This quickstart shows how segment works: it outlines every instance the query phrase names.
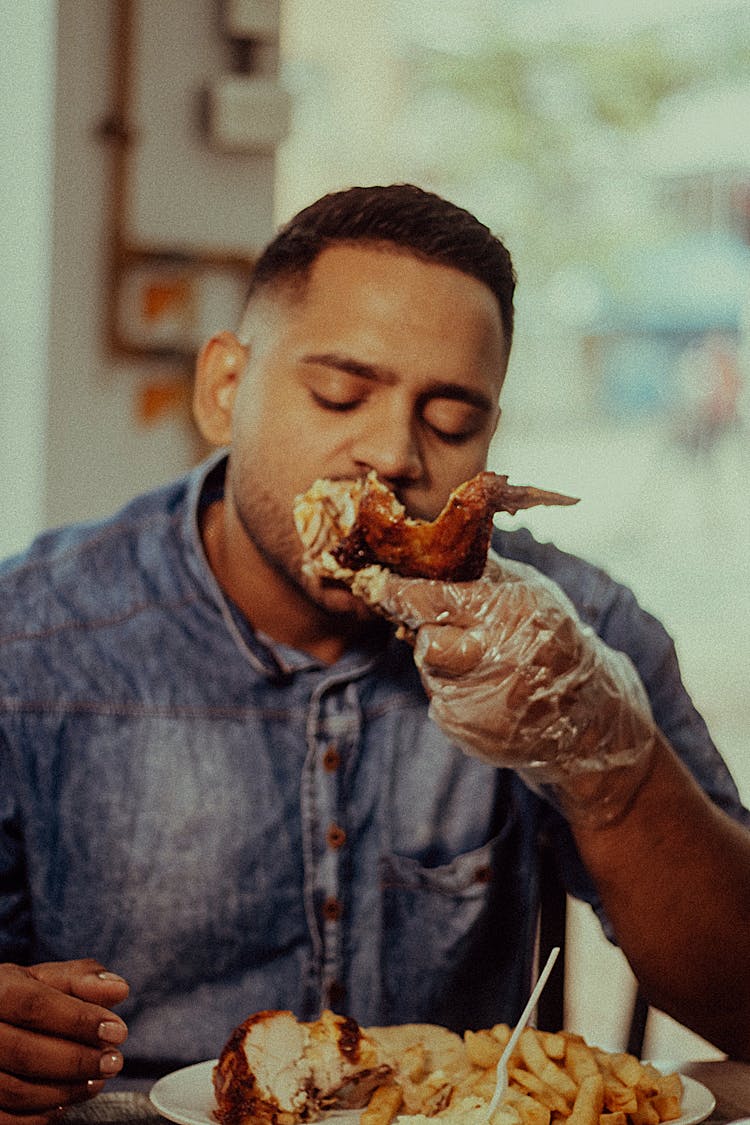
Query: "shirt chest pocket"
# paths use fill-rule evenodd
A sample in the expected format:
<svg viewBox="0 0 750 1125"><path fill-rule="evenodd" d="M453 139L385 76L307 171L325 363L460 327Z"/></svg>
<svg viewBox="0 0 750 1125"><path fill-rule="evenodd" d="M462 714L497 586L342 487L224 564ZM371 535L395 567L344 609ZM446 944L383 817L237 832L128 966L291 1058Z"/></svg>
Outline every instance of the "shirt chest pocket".
<svg viewBox="0 0 750 1125"><path fill-rule="evenodd" d="M386 976L394 997L406 990L413 998L416 990L422 993L433 990L435 980L451 972L461 955L461 947L471 943L473 931L483 923L492 888L495 840L440 866L427 868L411 858L391 854L381 858L380 879L383 915L383 946L387 968Z"/></svg>
<svg viewBox="0 0 750 1125"><path fill-rule="evenodd" d="M421 865L418 860L409 857L392 854L382 857L380 865L381 885L385 891L401 892L408 896L433 895L449 900L474 901L485 897L486 889L492 878L492 864L499 837L482 846L457 857L446 864L433 867Z"/></svg>
<svg viewBox="0 0 750 1125"><path fill-rule="evenodd" d="M444 865L429 867L412 858L394 854L382 855L379 868L382 910L382 982L388 1016L396 1022L420 1019L453 1025L473 1026L472 1012L463 1010L464 998L477 995L477 977L484 978L487 988L504 991L503 984L526 970L517 954L525 948L530 901L535 897L533 872L528 871L519 850L515 818L511 817L500 833L485 844L455 857Z"/></svg>

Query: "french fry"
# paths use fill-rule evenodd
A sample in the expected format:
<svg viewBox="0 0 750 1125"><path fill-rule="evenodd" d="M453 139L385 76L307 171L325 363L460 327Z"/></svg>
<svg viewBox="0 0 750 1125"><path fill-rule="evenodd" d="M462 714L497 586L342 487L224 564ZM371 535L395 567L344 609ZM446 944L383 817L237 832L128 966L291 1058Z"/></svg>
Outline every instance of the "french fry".
<svg viewBox="0 0 750 1125"><path fill-rule="evenodd" d="M483 1098L489 1101L492 1097L496 1086L497 1078L496 1068L493 1067L481 1072L478 1078L475 1078L472 1091L476 1096Z"/></svg>
<svg viewBox="0 0 750 1125"><path fill-rule="evenodd" d="M572 1102L576 1098L577 1088L571 1077L546 1055L543 1046L543 1041L538 1032L531 1028L526 1028L519 1038L519 1052L528 1070L537 1076L554 1089L568 1102Z"/></svg>
<svg viewBox="0 0 750 1125"><path fill-rule="evenodd" d="M409 1047L401 1054L399 1062L399 1073L412 1081L417 1082L423 1078L427 1072L427 1053L423 1043L419 1042Z"/></svg>
<svg viewBox="0 0 750 1125"><path fill-rule="evenodd" d="M651 1103L656 1111L660 1122L669 1122L677 1119L682 1115L681 1102L680 1096L672 1094L657 1094L651 1099Z"/></svg>
<svg viewBox="0 0 750 1125"><path fill-rule="evenodd" d="M604 1105L608 1111L621 1111L631 1115L638 1111L638 1102L635 1090L627 1086L612 1074L604 1074Z"/></svg>
<svg viewBox="0 0 750 1125"><path fill-rule="evenodd" d="M579 1037L569 1037L566 1043L565 1060L565 1069L571 1076L574 1082L579 1085L587 1077L596 1075L601 1073L599 1065L593 1050Z"/></svg>
<svg viewBox="0 0 750 1125"><path fill-rule="evenodd" d="M621 1111L608 1113L608 1112L601 1113L599 1117L599 1125L628 1125L628 1115Z"/></svg>
<svg viewBox="0 0 750 1125"><path fill-rule="evenodd" d="M486 1069L492 1067L496 1067L502 1053L503 1047L495 1036L489 1031L481 1030L476 1032L468 1030L463 1034L467 1057L471 1065Z"/></svg>
<svg viewBox="0 0 750 1125"><path fill-rule="evenodd" d="M659 1125L659 1116L656 1109L652 1104L648 1097L636 1089L637 1108L635 1112L630 1112L630 1117L631 1125Z"/></svg>
<svg viewBox="0 0 750 1125"><path fill-rule="evenodd" d="M506 1096L506 1103L512 1106L518 1115L521 1125L550 1125L551 1111L548 1107L543 1105L528 1094L524 1093L517 1089L511 1089Z"/></svg>
<svg viewBox="0 0 750 1125"><path fill-rule="evenodd" d="M513 1068L510 1072L509 1076L512 1081L534 1096L536 1100L550 1109L567 1117L570 1111L570 1107L564 1096L534 1073L518 1068Z"/></svg>
<svg viewBox="0 0 750 1125"><path fill-rule="evenodd" d="M637 1063L640 1068L640 1073L638 1078L634 1084L639 1091L647 1096L651 1096L657 1093L661 1092L661 1084L664 1077L652 1064Z"/></svg>
<svg viewBox="0 0 750 1125"><path fill-rule="evenodd" d="M548 1058L559 1061L565 1059L566 1047L566 1037L562 1032L555 1033L539 1031L537 1033Z"/></svg>
<svg viewBox="0 0 750 1125"><path fill-rule="evenodd" d="M568 1120L568 1125L598 1125L600 1115L603 1109L604 1101L604 1081L601 1074L586 1076L578 1088L572 1110Z"/></svg>
<svg viewBox="0 0 750 1125"><path fill-rule="evenodd" d="M510 1039L513 1029L506 1023L501 1023L493 1026L490 1030L490 1032L495 1039L497 1039L503 1049L504 1049Z"/></svg>
<svg viewBox="0 0 750 1125"><path fill-rule="evenodd" d="M533 1028L526 1027L521 1034L518 1042L519 1052L528 1069L539 1076L549 1061L542 1045L539 1033Z"/></svg>
<svg viewBox="0 0 750 1125"><path fill-rule="evenodd" d="M682 1096L683 1088L681 1077L678 1073L672 1073L667 1075L659 1074L658 1085L658 1094L664 1096L672 1096L680 1100Z"/></svg>
<svg viewBox="0 0 750 1125"><path fill-rule="evenodd" d="M376 1087L371 1096L368 1104L362 1111L360 1120L362 1125L391 1125L403 1103L403 1091L396 1083Z"/></svg>
<svg viewBox="0 0 750 1125"><path fill-rule="evenodd" d="M610 1070L621 1082L630 1087L638 1087L644 1093L653 1093L655 1089L648 1073L648 1069L634 1056L626 1053L611 1053L608 1058L608 1066ZM653 1074L657 1073L654 1068L650 1068Z"/></svg>

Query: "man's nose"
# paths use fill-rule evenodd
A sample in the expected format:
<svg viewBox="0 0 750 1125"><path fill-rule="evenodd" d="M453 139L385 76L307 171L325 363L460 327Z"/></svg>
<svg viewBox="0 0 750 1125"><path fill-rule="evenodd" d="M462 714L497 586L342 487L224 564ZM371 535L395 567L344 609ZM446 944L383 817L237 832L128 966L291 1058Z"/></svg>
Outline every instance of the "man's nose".
<svg viewBox="0 0 750 1125"><path fill-rule="evenodd" d="M423 470L422 455L411 422L408 418L387 416L374 423L371 418L353 445L352 454L359 468L364 472L374 469L382 479L397 481L401 480L412 481L419 479Z"/></svg>

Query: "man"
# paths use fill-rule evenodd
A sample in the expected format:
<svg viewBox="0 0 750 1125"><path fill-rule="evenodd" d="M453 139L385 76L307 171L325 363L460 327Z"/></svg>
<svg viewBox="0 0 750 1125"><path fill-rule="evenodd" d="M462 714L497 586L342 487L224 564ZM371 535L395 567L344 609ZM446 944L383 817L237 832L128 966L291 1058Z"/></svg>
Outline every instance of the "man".
<svg viewBox="0 0 750 1125"><path fill-rule="evenodd" d="M216 335L198 358L194 413L204 436L221 451L182 481L142 498L102 525L49 533L4 569L0 710L0 953L10 963L0 971L0 1122L40 1123L57 1107L88 1097L122 1066L121 1048L129 1027L128 1055L156 1067L214 1056L233 1025L258 1008L290 1008L307 1019L327 1005L369 1024L428 1019L460 1028L516 1019L529 988L538 900L537 840L551 835L570 890L593 903L628 956L650 998L734 1055L750 1058L750 820L679 679L673 647L661 628L603 574L519 532L498 533L485 577L459 586L391 577L382 596L416 633L415 650L348 590L303 577L293 500L318 477L357 478L372 470L394 488L412 516L434 519L452 488L482 469L496 424L512 335L514 277L506 249L469 214L414 187L396 186L339 192L312 205L277 236L258 263L241 332Z"/></svg>

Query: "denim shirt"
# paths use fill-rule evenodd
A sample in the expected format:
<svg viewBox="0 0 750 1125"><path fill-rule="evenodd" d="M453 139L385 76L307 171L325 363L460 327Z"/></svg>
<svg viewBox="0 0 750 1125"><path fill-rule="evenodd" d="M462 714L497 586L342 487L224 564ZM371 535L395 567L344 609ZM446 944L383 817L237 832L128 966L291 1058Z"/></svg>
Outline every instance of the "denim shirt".
<svg viewBox="0 0 750 1125"><path fill-rule="evenodd" d="M428 718L426 701L408 646L392 638L348 653L333 667L256 635L222 594L205 558L198 528L199 507L222 487L224 459L215 457L176 483L137 499L109 521L47 533L0 570L0 959L29 963L92 956L129 979L132 994L119 1010L130 1025L129 1055L186 1062L216 1056L233 1025L260 1008L289 1008L307 1020L327 1005L368 1024L431 1020L460 1030L517 1018L530 980L538 903L538 838L552 833L570 891L599 906L564 821L510 772L491 768L463 754ZM608 643L629 653L647 686L657 721L709 793L734 816L747 819L732 782L681 683L673 647L660 625L603 573L519 531L497 534L495 549L552 575Z"/></svg>

